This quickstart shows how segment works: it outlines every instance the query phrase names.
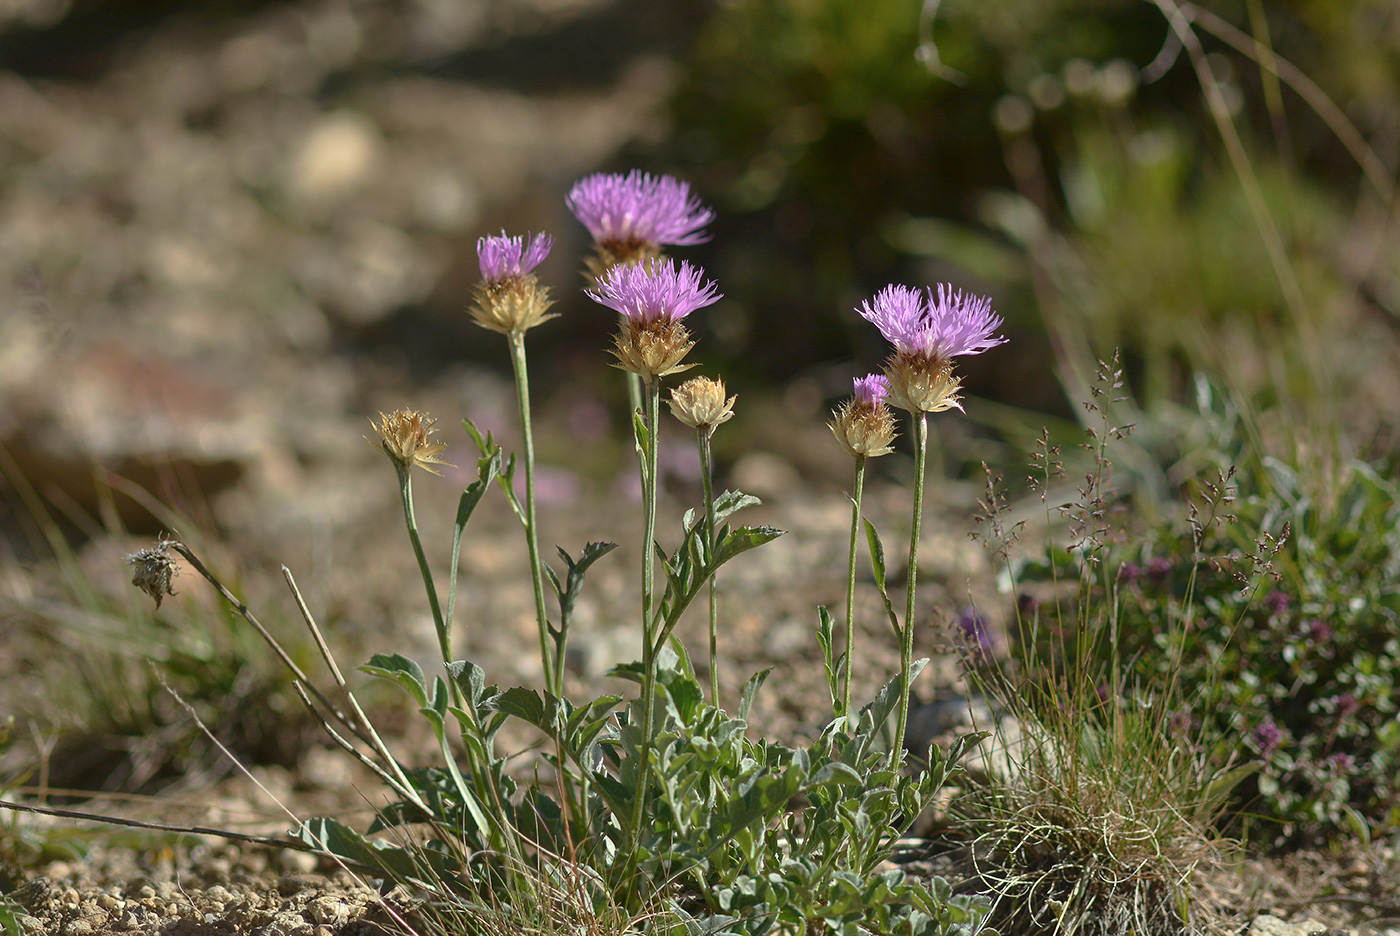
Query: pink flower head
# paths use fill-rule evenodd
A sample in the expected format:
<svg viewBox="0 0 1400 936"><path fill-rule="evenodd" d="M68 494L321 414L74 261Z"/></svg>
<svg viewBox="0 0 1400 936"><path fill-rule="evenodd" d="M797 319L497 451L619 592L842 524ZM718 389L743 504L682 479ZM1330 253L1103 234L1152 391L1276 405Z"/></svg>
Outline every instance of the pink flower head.
<svg viewBox="0 0 1400 936"><path fill-rule="evenodd" d="M658 247L665 245L694 245L708 240L708 235L701 229L715 217L711 210L702 206L698 198L691 195L689 184L669 176L656 177L633 169L628 175L596 173L579 180L566 195L566 206L588 230L597 243L640 244Z"/></svg>
<svg viewBox="0 0 1400 936"><path fill-rule="evenodd" d="M884 375L873 373L862 378L855 378L854 383L854 396L856 401L861 404L872 407L883 403L889 395L889 385L888 380Z"/></svg>
<svg viewBox="0 0 1400 936"><path fill-rule="evenodd" d="M587 291L587 295L595 301L619 312L635 325L645 326L660 322L676 322L698 309L711 304L721 298L713 281L702 284L703 270L683 261L679 267L670 259L663 261L652 260L644 263L615 265L599 280L597 291Z"/></svg>
<svg viewBox="0 0 1400 936"><path fill-rule="evenodd" d="M886 287L870 302L863 303L858 313L876 326L901 355L946 361L954 357L980 353L1005 342L1006 338L992 334L1004 321L992 311L989 299L956 291L945 284L938 284L937 293L930 286L922 296L917 290L895 284Z"/></svg>
<svg viewBox="0 0 1400 936"><path fill-rule="evenodd" d="M486 286L490 287L510 279L521 278L533 271L548 255L552 246L552 237L543 233L537 234L526 244L526 236L507 236L503 230L500 235L492 235L478 238L477 249L481 274Z"/></svg>

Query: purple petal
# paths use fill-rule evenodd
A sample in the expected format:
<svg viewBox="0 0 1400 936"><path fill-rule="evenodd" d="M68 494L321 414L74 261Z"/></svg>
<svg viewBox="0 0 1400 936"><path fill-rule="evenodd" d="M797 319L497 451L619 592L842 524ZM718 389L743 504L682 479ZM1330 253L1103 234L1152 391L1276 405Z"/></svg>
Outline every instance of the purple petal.
<svg viewBox="0 0 1400 936"><path fill-rule="evenodd" d="M885 338L901 353L941 359L980 353L1005 342L1006 338L992 334L1004 321L992 311L989 299L953 290L950 286L939 284L936 294L931 286L922 297L917 290L893 284L879 292L872 302L866 302L857 310L860 315L877 326Z"/></svg>
<svg viewBox="0 0 1400 936"><path fill-rule="evenodd" d="M623 264L612 267L599 281L597 291L586 292L593 300L619 312L640 325L662 320L677 321L699 308L710 305L721 297L713 280L702 285L703 270L683 261L678 269L673 260L653 261L642 264Z"/></svg>
<svg viewBox="0 0 1400 936"><path fill-rule="evenodd" d="M486 285L491 286L506 280L525 276L535 269L547 256L552 247L552 238L545 233L536 234L527 245L524 236L507 236L504 231L499 235L492 235L479 238L477 248L480 270Z"/></svg>
<svg viewBox="0 0 1400 936"><path fill-rule="evenodd" d="M883 374L873 373L863 378L855 378L854 383L854 397L860 403L867 405L874 406L884 402L889 393L889 386L887 378Z"/></svg>
<svg viewBox="0 0 1400 936"><path fill-rule="evenodd" d="M566 195L566 204L578 220L585 225L596 242L635 242L653 245L694 245L708 240L708 234L700 230L715 217L711 210L702 206L698 198L691 195L689 184L669 176L656 177L634 170L626 175L597 173L579 180Z"/></svg>

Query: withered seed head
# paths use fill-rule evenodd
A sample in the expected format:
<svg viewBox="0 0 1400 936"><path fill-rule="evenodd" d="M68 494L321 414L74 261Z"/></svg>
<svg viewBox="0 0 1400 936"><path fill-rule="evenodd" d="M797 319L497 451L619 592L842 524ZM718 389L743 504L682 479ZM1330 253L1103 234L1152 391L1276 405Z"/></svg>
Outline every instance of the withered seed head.
<svg viewBox="0 0 1400 936"><path fill-rule="evenodd" d="M452 465L436 457L448 447L443 443L428 442L429 435L433 432L434 420L416 411L400 409L389 415L380 413L380 420L377 424L371 419L378 437L378 445L397 465L406 470L416 465L433 474L440 474L431 465Z"/></svg>
<svg viewBox="0 0 1400 936"><path fill-rule="evenodd" d="M154 599L156 608L159 608L165 595L174 596L172 581L178 570L168 551L174 541L161 538L154 547L146 548L127 556L126 560L132 571L132 584Z"/></svg>

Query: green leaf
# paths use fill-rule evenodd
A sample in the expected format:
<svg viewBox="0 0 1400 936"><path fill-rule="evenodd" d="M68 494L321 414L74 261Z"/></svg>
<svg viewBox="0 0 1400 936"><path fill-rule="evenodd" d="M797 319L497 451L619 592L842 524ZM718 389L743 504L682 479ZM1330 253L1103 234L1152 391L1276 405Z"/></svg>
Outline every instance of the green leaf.
<svg viewBox="0 0 1400 936"><path fill-rule="evenodd" d="M723 524L728 518L741 509L761 505L761 499L738 491L725 491L714 499L715 516L715 522L717 526Z"/></svg>
<svg viewBox="0 0 1400 936"><path fill-rule="evenodd" d="M871 558L873 574L890 624L896 636L902 635L901 626L896 612L887 591L886 567L883 547L877 530L870 520L866 519L864 521Z"/></svg>
<svg viewBox="0 0 1400 936"><path fill-rule="evenodd" d="M874 577L877 585L882 594L886 591L886 568L884 551L881 539L875 526L869 519L863 519L868 543Z"/></svg>
<svg viewBox="0 0 1400 936"><path fill-rule="evenodd" d="M491 710L505 712L544 730L548 730L545 717L545 706L538 692L521 687L513 687L496 696L487 706Z"/></svg>
<svg viewBox="0 0 1400 936"><path fill-rule="evenodd" d="M747 721L748 715L754 700L759 690L774 669L770 666L752 675L745 684L741 694L736 717L742 721Z"/></svg>
<svg viewBox="0 0 1400 936"><path fill-rule="evenodd" d="M829 696L834 712L838 708L840 696L839 673L844 654L841 655L841 660L834 659L832 646L833 642L834 624L828 609L824 606L819 606L819 624L817 639L822 655L823 665L828 687Z"/></svg>
<svg viewBox="0 0 1400 936"><path fill-rule="evenodd" d="M447 666L447 672L464 696L474 708L480 703L485 689L485 682L484 671L480 666L469 661L452 661Z"/></svg>
<svg viewBox="0 0 1400 936"><path fill-rule="evenodd" d="M412 880L422 869L412 856L403 848L367 839L354 830L333 819L317 818L304 822L290 833L292 838L305 843L316 849L354 863L379 870L396 881Z"/></svg>
<svg viewBox="0 0 1400 936"><path fill-rule="evenodd" d="M399 654L386 655L382 654L374 654L366 664L357 668L368 674L398 682L411 694L420 707L428 706L429 702L423 671L417 662Z"/></svg>
<svg viewBox="0 0 1400 936"><path fill-rule="evenodd" d="M709 571L714 571L734 557L773 540L782 535L785 531L763 525L762 527L742 527L724 533L717 547L712 567Z"/></svg>

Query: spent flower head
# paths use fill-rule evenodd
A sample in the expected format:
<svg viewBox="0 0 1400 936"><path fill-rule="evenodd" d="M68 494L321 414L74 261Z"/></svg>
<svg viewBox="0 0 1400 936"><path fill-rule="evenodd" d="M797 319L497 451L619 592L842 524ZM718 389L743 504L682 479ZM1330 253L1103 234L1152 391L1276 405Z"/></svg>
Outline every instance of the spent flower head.
<svg viewBox="0 0 1400 936"><path fill-rule="evenodd" d="M520 334L554 316L547 311L553 304L547 287L540 285L533 271L547 256L552 246L552 239L543 232L532 237L509 236L503 231L500 235L485 236L478 240L477 249L482 281L476 288L475 302L469 310L475 322L485 328L505 334Z"/></svg>
<svg viewBox="0 0 1400 936"><path fill-rule="evenodd" d="M858 457L875 457L893 451L892 443L896 435L894 418L885 402L889 392L889 382L883 375L871 374L863 378L855 378L853 397L841 405L836 412L834 421L829 425L836 439L849 454Z"/></svg>
<svg viewBox="0 0 1400 936"><path fill-rule="evenodd" d="M400 409L388 415L381 412L378 424L371 420L378 438L378 444L402 472L416 465L433 474L441 474L431 466L451 464L436 457L447 448L446 444L428 441L436 421L414 410Z"/></svg>
<svg viewBox="0 0 1400 936"><path fill-rule="evenodd" d="M712 435L716 428L733 417L733 407L737 398L733 396L726 397L726 389L722 380L698 377L686 381L672 390L669 405L674 416L685 425Z"/></svg>
<svg viewBox="0 0 1400 936"><path fill-rule="evenodd" d="M177 568L168 551L175 541L161 537L155 546L142 549L135 553L127 556L126 560L132 572L132 584L154 599L156 608L159 608L165 595L175 596L171 582L177 573Z"/></svg>
<svg viewBox="0 0 1400 936"><path fill-rule="evenodd" d="M711 304L721 297L714 282L703 282L703 271L683 261L678 268L673 261L652 259L638 264L619 264L608 269L599 280L596 291L587 291L590 298L622 314L623 320L614 348L618 366L641 377L648 384L659 378L688 368L680 362L695 344L680 320L695 310Z"/></svg>

